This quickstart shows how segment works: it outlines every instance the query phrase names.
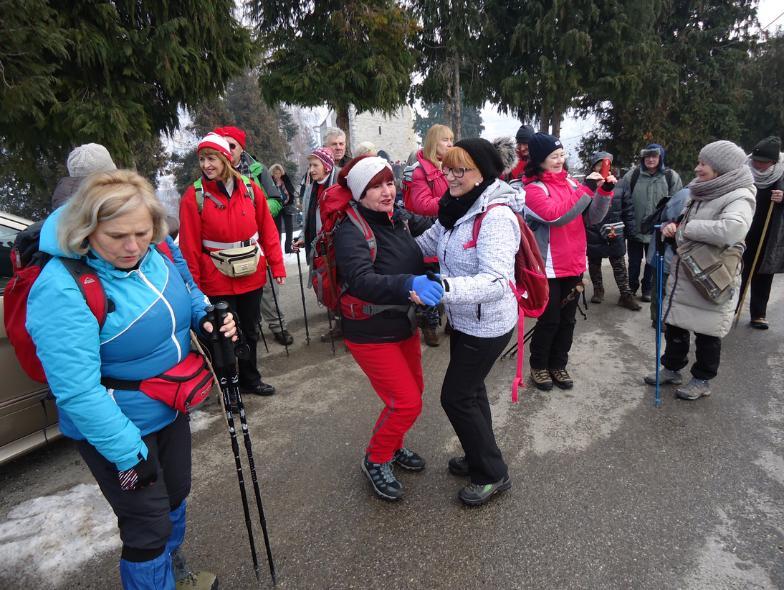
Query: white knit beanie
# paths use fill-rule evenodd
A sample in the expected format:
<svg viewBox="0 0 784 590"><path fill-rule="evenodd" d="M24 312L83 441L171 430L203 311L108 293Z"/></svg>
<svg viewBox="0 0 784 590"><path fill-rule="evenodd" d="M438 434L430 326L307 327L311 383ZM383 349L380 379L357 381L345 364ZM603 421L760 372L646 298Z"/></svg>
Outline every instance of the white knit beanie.
<svg viewBox="0 0 784 590"><path fill-rule="evenodd" d="M67 167L70 177L84 177L96 172L104 172L116 170L116 166L113 161L107 149L102 145L94 143L88 143L80 146L74 149L69 155L67 161Z"/></svg>
<svg viewBox="0 0 784 590"><path fill-rule="evenodd" d="M699 160L708 165L720 176L745 165L747 157L744 151L738 145L726 140L721 140L705 145L699 153Z"/></svg>
<svg viewBox="0 0 784 590"><path fill-rule="evenodd" d="M371 180L386 167L392 172L392 168L386 160L380 157L373 156L361 159L353 166L346 177L346 182L354 200L359 201Z"/></svg>

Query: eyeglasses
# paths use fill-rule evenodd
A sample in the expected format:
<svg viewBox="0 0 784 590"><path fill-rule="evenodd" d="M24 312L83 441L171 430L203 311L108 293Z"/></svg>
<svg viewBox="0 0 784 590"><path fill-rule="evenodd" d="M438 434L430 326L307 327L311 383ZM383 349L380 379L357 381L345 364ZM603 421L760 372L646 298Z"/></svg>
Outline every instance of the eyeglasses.
<svg viewBox="0 0 784 590"><path fill-rule="evenodd" d="M464 175L467 171L474 170L474 168L454 168L444 167L443 172L445 176L452 174L453 177L457 179L463 178Z"/></svg>
<svg viewBox="0 0 784 590"><path fill-rule="evenodd" d="M238 144L232 143L228 143L229 146L231 150L232 150L236 149L237 145Z"/></svg>

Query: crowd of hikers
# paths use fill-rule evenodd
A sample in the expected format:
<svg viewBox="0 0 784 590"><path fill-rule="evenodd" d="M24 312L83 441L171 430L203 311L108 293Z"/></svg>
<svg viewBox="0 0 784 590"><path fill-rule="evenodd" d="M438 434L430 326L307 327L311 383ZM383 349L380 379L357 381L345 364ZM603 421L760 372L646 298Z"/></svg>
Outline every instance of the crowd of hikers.
<svg viewBox="0 0 784 590"><path fill-rule="evenodd" d="M406 436L421 412L424 387L420 338L437 347L442 325L449 337L449 362L441 388L441 404L463 449L445 467L464 482L457 495L465 505L481 505L513 485L495 435L485 379L521 323L520 252L529 235L541 266L522 269L540 280L549 296L537 311L528 360L531 386L544 391L576 387L568 366L580 294L590 279L592 303L606 302L601 260L608 258L619 293L618 307L637 313L649 302L652 326L663 326L662 370L644 377L645 384L675 384L675 396L689 401L708 396L719 369L722 338L728 333L749 286L751 328L768 329L766 310L774 273L784 272L784 157L778 137L761 139L749 155L729 140L709 143L697 154L693 180L684 187L679 174L667 166L665 149L655 142L643 147L637 163L622 176L613 166L613 154L597 151L586 163L587 175L579 179L569 173L561 140L523 124L515 138L455 140L451 128L434 124L405 169L368 144L351 159L344 132L333 127L307 158L309 167L300 184L292 181L280 163L266 167L247 152L246 132L236 127L217 127L196 146L201 175L188 186L180 200L178 240L169 235L172 224L147 181L131 170L117 170L105 148L94 143L78 147L68 158L69 177L60 182L54 196L55 211L36 229L36 251L44 255L26 298L26 328L59 409L61 431L73 440L118 518L122 547L120 573L124 588L216 588L215 575L191 571L181 554L191 473L188 411L198 403L211 376L198 341L221 337L237 344L237 384L242 394L273 396L275 388L263 380L257 345L265 325L280 345L293 344L279 300L286 275L283 253L305 253L317 295L328 308L331 339L341 338L383 404L360 463L376 495L394 502L405 494L394 467L421 472L427 461L407 445ZM208 314L219 301L227 302L231 312L219 327ZM692 332L696 335L696 357L689 380L683 378ZM293 220L300 207L304 218L300 235L294 233Z"/></svg>

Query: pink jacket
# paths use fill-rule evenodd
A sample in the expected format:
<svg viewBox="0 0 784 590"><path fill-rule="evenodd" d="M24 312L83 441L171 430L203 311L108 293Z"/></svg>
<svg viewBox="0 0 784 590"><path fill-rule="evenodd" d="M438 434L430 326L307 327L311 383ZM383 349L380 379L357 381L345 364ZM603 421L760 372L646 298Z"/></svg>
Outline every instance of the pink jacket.
<svg viewBox="0 0 784 590"><path fill-rule="evenodd" d="M544 262L548 278L579 276L586 271L586 252L587 244L583 214L587 215L589 224L599 223L605 216L609 208L613 192L604 191L600 186L594 194L586 187L567 177L567 172L556 173L546 172L530 180L525 187L526 203L526 219L534 231Z"/></svg>
<svg viewBox="0 0 784 590"><path fill-rule="evenodd" d="M441 170L431 162L425 158L422 149L416 153L418 162L405 170L402 185L405 208L411 212L416 214L433 217L438 215L438 202L448 189L448 184Z"/></svg>

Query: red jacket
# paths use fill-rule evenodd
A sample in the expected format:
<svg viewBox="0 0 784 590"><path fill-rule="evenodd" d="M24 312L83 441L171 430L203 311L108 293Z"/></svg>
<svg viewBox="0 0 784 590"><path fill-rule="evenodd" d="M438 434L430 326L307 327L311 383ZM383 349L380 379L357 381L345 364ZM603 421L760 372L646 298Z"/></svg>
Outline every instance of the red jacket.
<svg viewBox="0 0 784 590"><path fill-rule="evenodd" d="M416 214L433 217L438 215L439 201L448 189L448 183L442 171L435 165L424 157L423 151L419 150L417 154L418 165L411 166L411 180L407 182L404 172L403 191L405 208L409 211Z"/></svg>
<svg viewBox="0 0 784 590"><path fill-rule="evenodd" d="M228 199L223 182L209 180L203 176L202 180L204 191L216 197L226 207L221 209L209 198L205 197L202 213L198 212L194 188L191 184L183 195L180 204L180 221L179 246L197 285L208 296L243 294L260 288L266 283L268 263L271 267L273 276L277 278L286 276L277 228L270 213L264 193L254 181L250 182L254 192L253 202L248 196L244 183L235 178L232 196ZM251 237L258 232L258 242L263 254L255 274L237 278L230 278L219 271L205 250L216 250L203 247L202 240L231 243L247 240Z"/></svg>
<svg viewBox="0 0 784 590"><path fill-rule="evenodd" d="M544 261L547 278L556 278L578 276L586 271L586 251L587 247L584 214L590 223L599 223L607 213L613 192L598 188L595 194L588 188L570 179L573 184L567 181L567 171L559 173L544 172L537 177L529 179L525 187L525 196L526 218L532 226ZM539 183L546 185L545 191Z"/></svg>

